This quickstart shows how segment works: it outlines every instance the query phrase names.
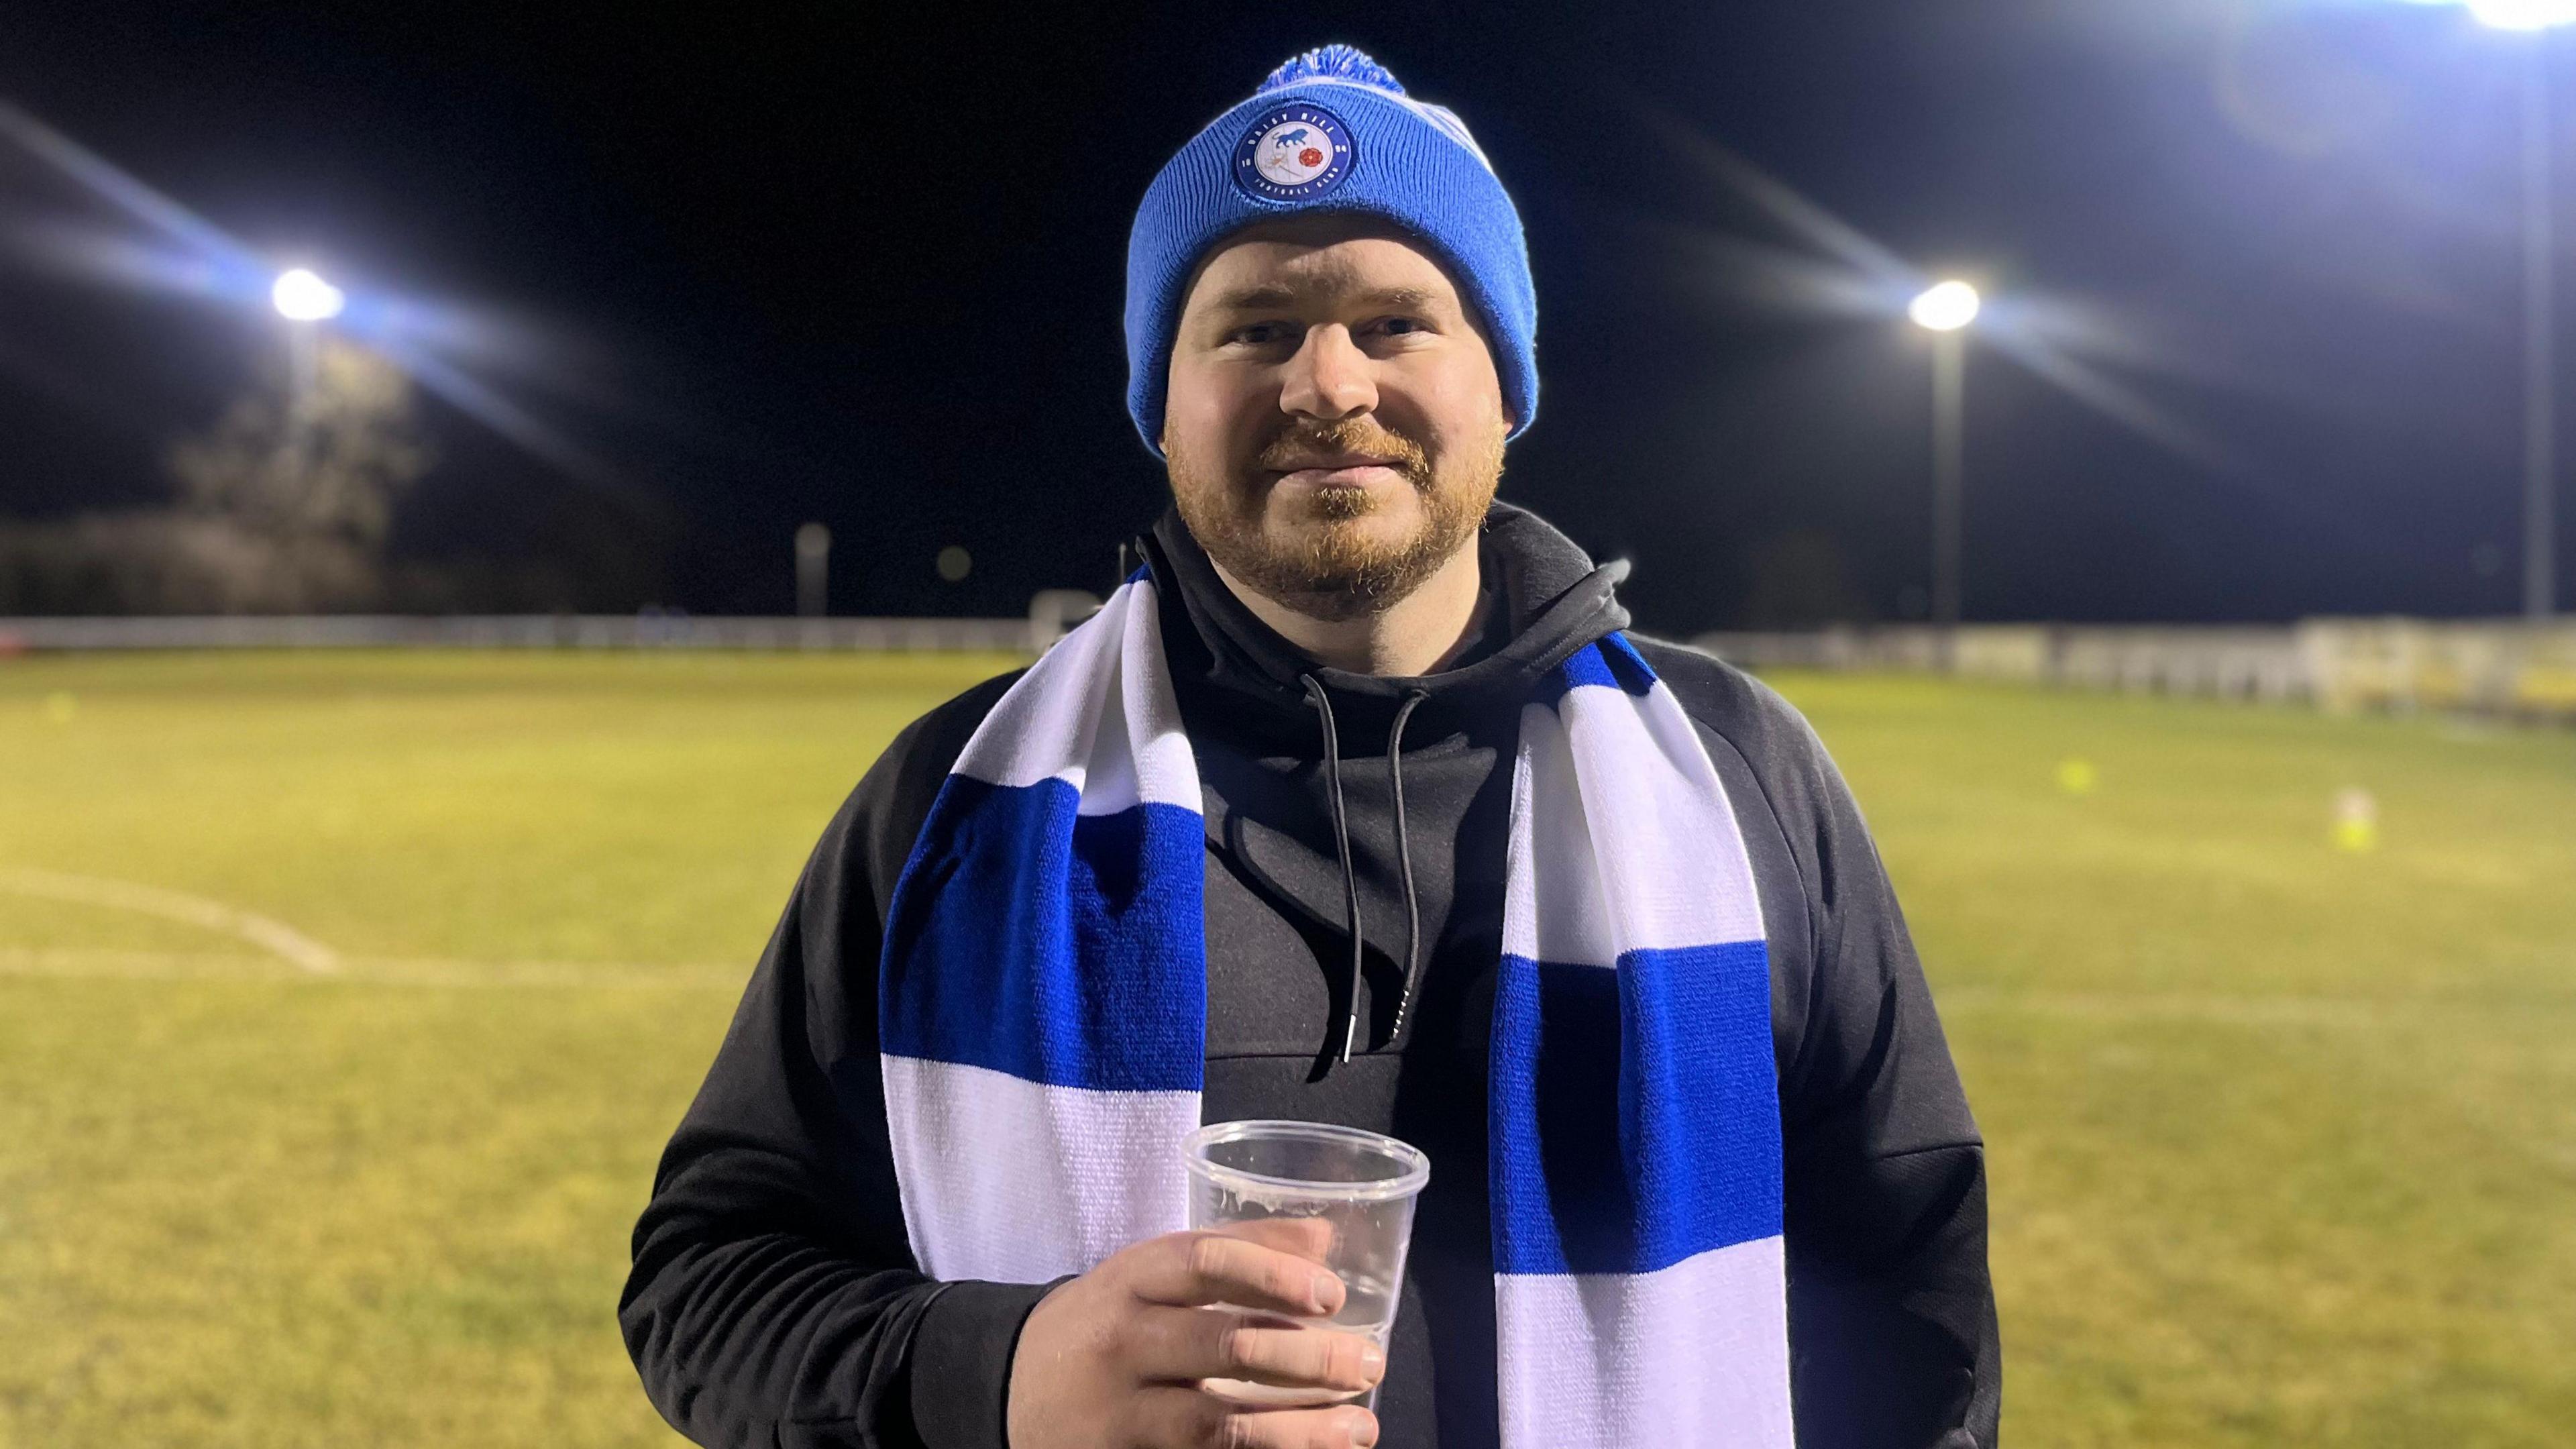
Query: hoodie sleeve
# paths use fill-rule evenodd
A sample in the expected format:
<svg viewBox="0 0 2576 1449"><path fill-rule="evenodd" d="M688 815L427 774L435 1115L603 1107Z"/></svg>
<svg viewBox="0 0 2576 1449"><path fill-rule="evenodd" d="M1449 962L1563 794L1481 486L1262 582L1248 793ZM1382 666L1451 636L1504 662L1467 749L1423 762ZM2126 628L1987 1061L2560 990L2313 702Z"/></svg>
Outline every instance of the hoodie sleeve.
<svg viewBox="0 0 2576 1449"><path fill-rule="evenodd" d="M1803 1445L1936 1445L1943 1449L1991 1449L1996 1442L2001 1388L1999 1332L1988 1264L1984 1150L1892 887L1848 789L1818 745L1816 757L1824 787L1816 826L1821 876L1814 882L1815 970L1806 1029L1783 1099L1795 1385Z"/></svg>
<svg viewBox="0 0 2576 1449"><path fill-rule="evenodd" d="M1705 656L1666 646L1648 655L1721 750L1729 750L1768 808L1759 840L1747 809L1747 847L1775 878L1763 886L1766 920L1773 923L1775 1024L1784 1146L1785 1229L1795 1422L1800 1449L1994 1449L2001 1401L2001 1351L1988 1260L1984 1150L1899 905L1857 803L1819 740L1795 710L1766 686Z"/></svg>
<svg viewBox="0 0 2576 1449"><path fill-rule="evenodd" d="M907 733L881 758L822 836L752 977L708 1075L662 1157L651 1199L633 1233L633 1267L619 1306L621 1330L650 1400L674 1427L704 1446L800 1449L1003 1449L1004 1393L1018 1329L1045 1286L936 1282L920 1273L909 1250L888 1139L876 1040L875 986L882 906L935 787L965 735L939 712Z"/></svg>

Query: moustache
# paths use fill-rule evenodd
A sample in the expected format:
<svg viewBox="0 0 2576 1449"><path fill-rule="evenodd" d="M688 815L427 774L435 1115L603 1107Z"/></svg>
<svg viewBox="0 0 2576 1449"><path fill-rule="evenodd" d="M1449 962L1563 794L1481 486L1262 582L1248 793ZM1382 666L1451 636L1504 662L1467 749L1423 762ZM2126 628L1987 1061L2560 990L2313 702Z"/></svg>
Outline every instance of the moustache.
<svg viewBox="0 0 2576 1449"><path fill-rule="evenodd" d="M1381 459L1407 478L1421 483L1431 474L1425 449L1369 418L1359 417L1326 424L1293 424L1263 446L1255 461L1267 471L1291 471L1313 457L1355 454Z"/></svg>

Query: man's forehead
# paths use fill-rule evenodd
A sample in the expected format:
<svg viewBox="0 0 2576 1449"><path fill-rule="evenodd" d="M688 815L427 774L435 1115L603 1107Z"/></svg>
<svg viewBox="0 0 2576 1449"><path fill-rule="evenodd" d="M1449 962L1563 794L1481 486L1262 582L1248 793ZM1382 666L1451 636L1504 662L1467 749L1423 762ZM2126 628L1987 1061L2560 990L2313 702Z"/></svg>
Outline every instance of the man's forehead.
<svg viewBox="0 0 2576 1449"><path fill-rule="evenodd" d="M1360 293L1412 293L1419 301L1457 301L1457 291L1440 262L1397 228L1368 218L1297 219L1255 226L1230 238L1211 253L1190 291L1191 306L1272 305L1299 300L1323 300Z"/></svg>

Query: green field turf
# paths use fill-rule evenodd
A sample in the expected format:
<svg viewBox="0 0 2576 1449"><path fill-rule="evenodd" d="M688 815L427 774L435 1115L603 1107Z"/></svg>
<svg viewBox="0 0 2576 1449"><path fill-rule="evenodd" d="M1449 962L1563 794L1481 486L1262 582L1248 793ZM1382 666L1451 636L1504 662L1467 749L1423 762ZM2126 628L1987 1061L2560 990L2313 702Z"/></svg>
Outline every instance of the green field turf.
<svg viewBox="0 0 2576 1449"><path fill-rule="evenodd" d="M958 658L300 654L0 660L0 1447L647 1446L675 1443L637 1390L612 1322L632 1216L806 849L849 785L901 722L1006 661ZM2576 1422L2576 735L1870 678L1780 678L1837 752L1876 828L1919 936L1992 1153L1996 1268L2008 1347L2007 1432L2016 1445L2565 1445ZM2373 849L2337 845L2334 796L2358 787L2377 800ZM334 964L320 974L244 937L249 911Z"/></svg>

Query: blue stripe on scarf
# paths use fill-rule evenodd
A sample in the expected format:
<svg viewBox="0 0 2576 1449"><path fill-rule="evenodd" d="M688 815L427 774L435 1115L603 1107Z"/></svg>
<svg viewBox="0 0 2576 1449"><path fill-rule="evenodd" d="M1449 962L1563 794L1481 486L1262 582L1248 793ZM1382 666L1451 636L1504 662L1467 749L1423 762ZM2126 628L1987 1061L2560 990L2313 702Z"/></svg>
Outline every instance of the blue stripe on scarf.
<svg viewBox="0 0 2576 1449"><path fill-rule="evenodd" d="M1498 979L1490 1124L1496 1271L1504 1273L1639 1273L1656 1271L1705 1251L1781 1233L1781 1138L1775 1094L1766 945L1759 941L1627 953L1613 969L1504 957ZM1538 1174L1507 1174L1506 1162L1538 1163Z"/></svg>
<svg viewBox="0 0 2576 1449"><path fill-rule="evenodd" d="M1649 693L1657 678L1653 669L1622 633L1613 633L1571 655L1548 674L1530 700L1554 708L1569 689L1585 686L1610 687L1640 698Z"/></svg>
<svg viewBox="0 0 2576 1449"><path fill-rule="evenodd" d="M1115 814L1080 816L1076 789L1059 779L1011 788L952 774L935 800L894 896L880 985L881 1048L885 1053L983 1067L1044 1084L1104 1090L1199 1090L1204 1068L1203 817L1183 807L1148 803Z"/></svg>

